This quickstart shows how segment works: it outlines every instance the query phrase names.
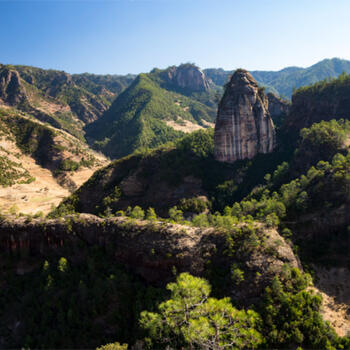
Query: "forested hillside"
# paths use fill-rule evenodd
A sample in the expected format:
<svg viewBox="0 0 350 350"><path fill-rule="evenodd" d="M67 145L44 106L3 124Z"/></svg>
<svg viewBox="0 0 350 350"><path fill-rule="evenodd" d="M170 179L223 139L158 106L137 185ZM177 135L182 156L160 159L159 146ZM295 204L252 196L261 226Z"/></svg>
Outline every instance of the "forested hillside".
<svg viewBox="0 0 350 350"><path fill-rule="evenodd" d="M326 59L306 68L294 67L288 67L278 71L249 71L252 75L261 85L266 87L268 91L284 97L291 98L294 89L314 83L316 83L327 78L335 78L344 72L346 73L350 73L350 61L334 58L332 59ZM232 74L233 71L226 71L222 69L213 69L204 69L205 74L218 86L223 86L228 80L228 76Z"/></svg>
<svg viewBox="0 0 350 350"><path fill-rule="evenodd" d="M181 75L171 76L172 68L164 71L155 70L148 74L140 74L126 91L119 96L101 118L87 127L87 136L91 141L95 139L94 147L112 158L120 158L142 148L153 148L160 145L178 138L187 132L214 125L216 107L213 107L212 92L206 84L203 73L195 66L175 68L180 71ZM199 81L195 82L188 77L187 67L199 75ZM198 101L203 99L203 103Z"/></svg>
<svg viewBox="0 0 350 350"><path fill-rule="evenodd" d="M37 90L30 90L25 79L27 73L8 67L2 71L0 162L2 191L17 188L18 192L36 184L33 192L48 195L38 184L32 169L49 172L55 181L71 191L48 216L26 214L4 204L0 220L0 263L3 272L0 291L0 348L52 348L153 349L297 348L350 349L349 288L350 166L349 76L345 74L295 90L291 104L264 95L264 91L242 69L239 81L228 86L220 106L223 117L237 120L229 126L236 130L234 143L227 136L227 153L246 146L247 110L262 111L260 106L249 107L256 93L264 100L264 110L261 125L267 120L277 138L273 147L264 153L257 148L250 159L242 159L229 163L215 160L215 143L213 126L216 95L219 91L198 67L190 64L138 75L127 88L126 81L85 75L71 76L71 83L57 84L57 91L50 91L54 84L41 77L41 72L31 73ZM48 113L48 107L40 120L34 97L43 105L43 101L73 107L63 99L73 81L79 81L82 90L105 101L107 107L96 120L68 119L76 129L62 126L56 112ZM93 152L84 141L85 136L96 148L117 159L107 164L104 157ZM77 174L86 170L98 170L87 180L74 182ZM37 197L21 195L20 200L39 206ZM110 93L119 94L113 102ZM277 112L272 119L269 110Z"/></svg>

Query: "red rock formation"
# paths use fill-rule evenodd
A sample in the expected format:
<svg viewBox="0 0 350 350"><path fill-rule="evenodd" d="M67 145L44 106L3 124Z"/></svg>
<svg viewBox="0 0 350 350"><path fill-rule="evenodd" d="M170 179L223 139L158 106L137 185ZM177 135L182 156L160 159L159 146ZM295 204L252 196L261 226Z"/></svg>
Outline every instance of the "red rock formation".
<svg viewBox="0 0 350 350"><path fill-rule="evenodd" d="M227 162L233 162L240 159L250 159L259 153L271 153L275 145L275 131L273 122L268 111L268 101L262 89L258 87L257 83L248 71L238 69L233 75L230 81L227 85L224 95L220 103L216 122L214 139L215 151L215 158L220 161Z"/></svg>

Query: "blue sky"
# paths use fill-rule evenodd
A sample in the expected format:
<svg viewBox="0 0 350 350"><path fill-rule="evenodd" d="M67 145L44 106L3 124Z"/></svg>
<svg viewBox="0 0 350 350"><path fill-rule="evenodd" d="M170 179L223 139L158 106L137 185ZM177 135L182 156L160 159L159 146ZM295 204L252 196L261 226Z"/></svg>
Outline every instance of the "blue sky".
<svg viewBox="0 0 350 350"><path fill-rule="evenodd" d="M194 62L203 68L214 67L233 69L240 67L252 70L277 70L290 65L309 66L322 59L336 57L350 59L350 0L116 0L34 1L0 0L0 63L21 64L63 70L72 73L86 72L119 74L146 72L155 67L161 68L186 62Z"/></svg>

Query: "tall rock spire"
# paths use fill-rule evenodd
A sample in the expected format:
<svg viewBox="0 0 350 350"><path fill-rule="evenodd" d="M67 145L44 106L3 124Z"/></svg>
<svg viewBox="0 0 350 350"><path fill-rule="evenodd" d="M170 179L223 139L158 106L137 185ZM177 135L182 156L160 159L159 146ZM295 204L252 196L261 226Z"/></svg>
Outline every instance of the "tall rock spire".
<svg viewBox="0 0 350 350"><path fill-rule="evenodd" d="M259 153L269 153L274 149L275 143L275 131L273 122L268 111L268 101L262 89L258 87L257 83L248 71L238 69L233 75L226 87L224 95L219 105L218 113L216 122L214 139L215 151L215 160L234 163L233 162L240 159L250 159Z"/></svg>

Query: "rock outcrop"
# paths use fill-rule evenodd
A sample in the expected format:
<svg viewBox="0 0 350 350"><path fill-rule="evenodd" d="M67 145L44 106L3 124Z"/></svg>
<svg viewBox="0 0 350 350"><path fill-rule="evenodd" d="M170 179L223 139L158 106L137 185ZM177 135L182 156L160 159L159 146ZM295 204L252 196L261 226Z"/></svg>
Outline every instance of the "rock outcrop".
<svg viewBox="0 0 350 350"><path fill-rule="evenodd" d="M206 76L201 69L196 66L192 64L183 64L179 66L173 66L167 69L164 73L164 77L168 83L172 84L181 89L185 90L189 90L195 92L202 92L207 91L214 86L213 82L208 78Z"/></svg>
<svg viewBox="0 0 350 350"><path fill-rule="evenodd" d="M12 106L15 106L25 101L27 98L25 90L23 86L20 82L20 77L18 72L9 68L0 66L0 101L1 101Z"/></svg>
<svg viewBox="0 0 350 350"><path fill-rule="evenodd" d="M239 263L244 272L245 278L238 289L234 281L229 279L225 282L225 286L233 299L245 303L259 297L266 286L270 284L275 275L279 275L286 263L293 267L302 268L291 248L275 230L266 228L259 224L254 225L257 239L265 243L258 248L250 249L249 243L250 235L242 235L237 242L237 249L231 254L227 253L228 246L226 233L214 228L197 228L175 224L169 224L162 222L136 221L121 217L102 219L92 215L83 214L78 216L72 216L54 220L41 221L36 219L29 221L24 218L11 219L0 222L0 262L10 254L18 263L17 274L24 274L21 262L34 257L39 261L50 256L62 256L64 249L70 247L72 254L72 263L76 259L83 259L81 245L98 246L114 256L116 262L124 265L127 269L140 276L147 282L154 285L163 286L173 279L173 271L175 267L178 273L186 271L199 276L205 276L209 263L213 269L218 268L229 273L233 263Z"/></svg>
<svg viewBox="0 0 350 350"><path fill-rule="evenodd" d="M232 163L240 159L250 159L259 153L269 153L274 149L275 143L275 132L274 125L268 110L268 100L263 91L248 71L238 69L233 75L230 81L227 85L224 95L219 105L218 113L216 122L214 140L214 149L215 158L219 161Z"/></svg>

